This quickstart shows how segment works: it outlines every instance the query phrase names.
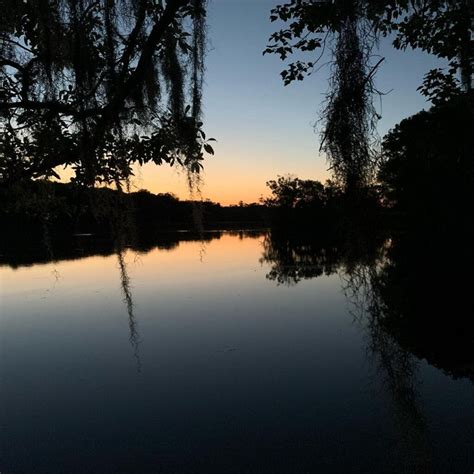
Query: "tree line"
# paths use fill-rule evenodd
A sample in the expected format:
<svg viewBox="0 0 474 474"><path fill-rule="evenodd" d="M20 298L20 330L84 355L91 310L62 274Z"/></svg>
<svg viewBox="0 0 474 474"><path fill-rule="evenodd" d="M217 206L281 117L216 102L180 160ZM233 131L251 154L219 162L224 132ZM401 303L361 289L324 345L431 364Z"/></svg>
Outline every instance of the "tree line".
<svg viewBox="0 0 474 474"><path fill-rule="evenodd" d="M58 177L58 165L73 170L72 183L84 186L104 185L127 189L134 164L148 163L177 165L185 168L190 186L194 186L205 155L213 155L212 141L203 130L201 101L206 44L206 20L207 4L205 0L82 0L25 1L1 0L2 16L0 20L0 181L2 185ZM308 60L291 61L281 74L285 85L316 72L323 58L329 57L330 73L328 93L321 114L322 122L320 144L328 159L335 183L353 196L379 182L384 188L385 203L404 203L415 195L414 178L400 196L402 175L408 181L414 172L421 183L434 182L444 166L450 168L448 175L463 182L472 175L466 157L472 144L465 133L450 127L449 115L466 131L456 114L472 121L473 7L469 0L313 1L291 0L271 10L270 20L282 22L284 26L272 35L264 52L278 55L284 61L295 53L308 55ZM418 89L435 105L433 110L402 122L387 136L380 151L374 136L378 115L372 103L378 93L374 79L384 60L375 56L378 40L389 36L396 49L416 48L443 59L447 67L429 71ZM428 132L432 125L446 128L440 131L445 140L442 145L440 135ZM431 158L422 165L421 147L424 143ZM407 144L415 136L418 147ZM432 159L437 163L434 168L427 162Z"/></svg>

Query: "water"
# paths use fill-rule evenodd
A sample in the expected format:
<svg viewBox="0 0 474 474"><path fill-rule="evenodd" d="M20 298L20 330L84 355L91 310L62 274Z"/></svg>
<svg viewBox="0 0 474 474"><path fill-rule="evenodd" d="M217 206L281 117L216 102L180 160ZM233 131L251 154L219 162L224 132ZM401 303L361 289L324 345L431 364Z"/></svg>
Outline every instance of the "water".
<svg viewBox="0 0 474 474"><path fill-rule="evenodd" d="M454 377L452 371L440 369L400 348L394 340L375 329L352 293L345 265L325 255L325 262L297 258L298 266L278 258L264 233L233 233L208 234L204 243L185 234L167 236L167 243L144 250L127 249L120 253L78 251L75 243L66 259L42 263L34 258L21 264L6 262L1 269L0 371L1 379L1 473L175 473L218 472L222 473L471 472L474 468L474 386L468 376Z"/></svg>

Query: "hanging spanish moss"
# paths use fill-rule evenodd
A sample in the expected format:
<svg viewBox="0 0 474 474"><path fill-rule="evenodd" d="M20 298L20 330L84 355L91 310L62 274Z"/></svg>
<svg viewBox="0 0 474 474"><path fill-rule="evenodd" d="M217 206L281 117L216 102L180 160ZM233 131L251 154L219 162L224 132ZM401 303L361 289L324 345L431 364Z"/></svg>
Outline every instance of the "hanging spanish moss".
<svg viewBox="0 0 474 474"><path fill-rule="evenodd" d="M377 117L372 101L375 91L372 76L375 69L369 70L371 48L374 41L370 34L370 28L358 15L359 6L357 0L347 0L341 3L341 13L344 17L335 45L333 69L330 78L330 86L326 106L323 112L324 128L321 148L326 152L330 165L336 179L350 192L361 188L373 181L376 171L376 156L372 148Z"/></svg>
<svg viewBox="0 0 474 474"><path fill-rule="evenodd" d="M73 181L90 186L97 184L118 184L131 178L134 163L179 164L192 174L200 172L206 135L201 130L201 106L205 44L205 0L169 0L165 1L135 0L30 0L22 2L2 0L3 13L0 27L0 94L1 136L0 181L56 177L59 165L74 170Z"/></svg>

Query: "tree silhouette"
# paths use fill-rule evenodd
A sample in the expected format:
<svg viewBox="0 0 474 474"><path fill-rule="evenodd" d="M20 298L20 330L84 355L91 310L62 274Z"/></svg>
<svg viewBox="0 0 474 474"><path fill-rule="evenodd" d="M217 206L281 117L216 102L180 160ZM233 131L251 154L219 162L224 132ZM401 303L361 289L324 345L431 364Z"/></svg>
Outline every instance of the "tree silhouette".
<svg viewBox="0 0 474 474"><path fill-rule="evenodd" d="M266 184L273 195L263 201L267 206L291 209L298 208L315 207L322 208L326 200L326 189L324 185L318 181L310 180L304 180L290 175L288 176L278 176L276 180L269 180ZM329 183L326 187L330 187Z"/></svg>
<svg viewBox="0 0 474 474"><path fill-rule="evenodd" d="M472 151L474 147L474 141L471 129L474 117L473 96L464 95L445 104L434 106L430 110L421 112L400 122L386 136L382 144L382 162L379 174L379 180L384 191L387 205L401 212L408 213L412 220L424 219L447 223L452 221L453 217L472 223L472 215L465 211L474 205L474 165L472 159Z"/></svg>
<svg viewBox="0 0 474 474"><path fill-rule="evenodd" d="M170 0L157 2L148 0L66 0L18 2L14 0L2 0L0 27L0 98L1 131L0 180L15 181L25 178L41 178L56 175L54 168L60 165L72 168L75 173L75 181L89 185L96 183L118 183L131 177L133 163L180 163L193 172L200 171L204 148L212 154L212 149L206 141L200 120L205 28L205 0Z"/></svg>
<svg viewBox="0 0 474 474"><path fill-rule="evenodd" d="M322 135L321 147L326 153L335 176L348 190L369 183L375 176L377 161L372 147L376 122L379 118L372 105L372 96L378 92L374 86L373 77L383 58L377 60L375 66L374 47L381 36L394 35L393 46L398 49L417 48L447 60L449 66L447 71L437 69L429 71L419 89L435 103L444 102L461 92L461 84L455 76L459 70L464 90L472 90L473 44L471 37L473 5L467 0L447 0L421 1L395 0L387 1L343 0L335 2L327 0L309 2L298 0L292 0L274 8L270 17L272 21L280 20L286 23L286 27L274 33L264 53L278 54L283 61L295 52L310 54L309 61L298 60L289 64L281 74L285 85L319 70L319 65L327 48L331 49L332 65L329 90L322 116L324 124Z"/></svg>

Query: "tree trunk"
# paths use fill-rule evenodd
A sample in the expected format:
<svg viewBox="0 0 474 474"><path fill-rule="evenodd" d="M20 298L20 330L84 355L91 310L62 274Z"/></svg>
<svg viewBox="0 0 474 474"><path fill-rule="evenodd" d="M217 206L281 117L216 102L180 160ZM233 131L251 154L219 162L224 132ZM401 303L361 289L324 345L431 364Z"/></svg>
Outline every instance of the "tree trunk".
<svg viewBox="0 0 474 474"><path fill-rule="evenodd" d="M459 66L462 85L465 91L468 92L472 90L473 58L473 41L472 36L474 28L474 19L472 13L472 7L469 5L470 1L463 1L461 8L462 18L460 27L461 35L459 54Z"/></svg>

